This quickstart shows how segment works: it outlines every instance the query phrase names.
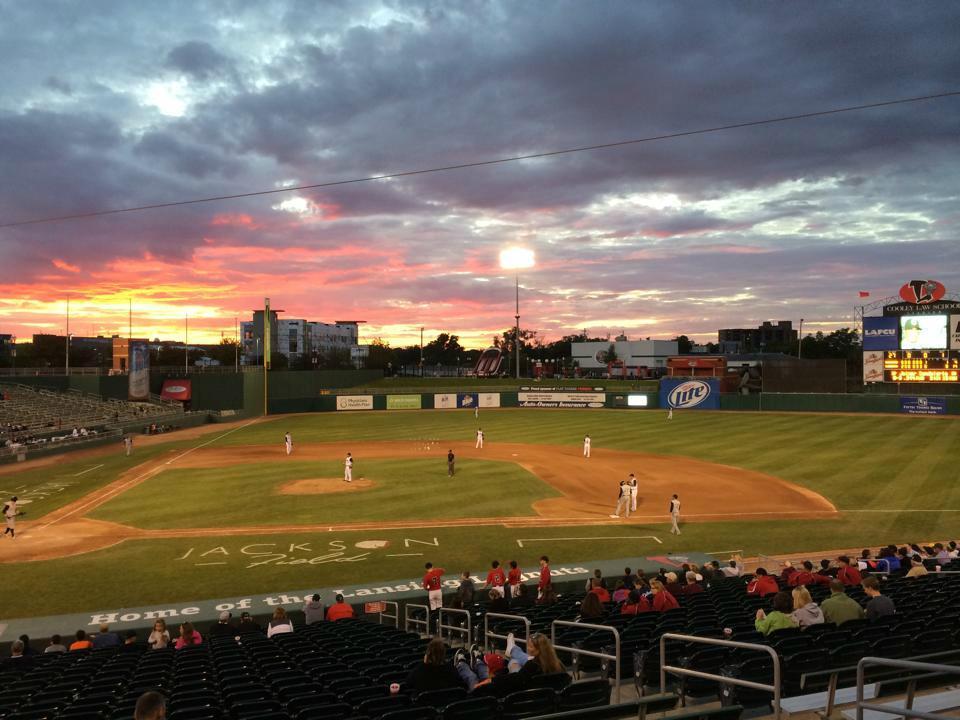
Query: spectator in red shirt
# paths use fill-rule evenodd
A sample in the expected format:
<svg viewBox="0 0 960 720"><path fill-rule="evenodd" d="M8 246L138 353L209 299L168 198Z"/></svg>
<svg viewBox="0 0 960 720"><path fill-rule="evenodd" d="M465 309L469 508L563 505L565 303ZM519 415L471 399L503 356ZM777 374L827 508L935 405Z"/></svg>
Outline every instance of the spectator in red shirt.
<svg viewBox="0 0 960 720"><path fill-rule="evenodd" d="M522 572L520 569L516 560L511 560L509 564L510 568L508 575L508 580L511 591L511 597L517 597L518 594L517 589L522 583Z"/></svg>
<svg viewBox="0 0 960 720"><path fill-rule="evenodd" d="M859 586L862 581L862 577L858 568L851 564L851 559L847 556L839 556L838 560L840 567L837 574L837 579L846 586Z"/></svg>
<svg viewBox="0 0 960 720"><path fill-rule="evenodd" d="M506 577L502 569L498 560L493 560L491 569L488 573L486 580L485 588L490 588L499 594L504 596L504 586L506 582Z"/></svg>
<svg viewBox="0 0 960 720"><path fill-rule="evenodd" d="M650 612L652 609L646 597L642 595L635 589L630 591L627 601L621 606L620 613L624 615L635 615L641 613Z"/></svg>
<svg viewBox="0 0 960 720"><path fill-rule="evenodd" d="M422 584L423 588L427 590L430 609L434 610L442 606L442 584L441 580L442 576L446 571L442 568L435 568L429 561L425 565L426 571L423 577Z"/></svg>
<svg viewBox="0 0 960 720"><path fill-rule="evenodd" d="M328 608L326 618L329 621L334 621L342 619L354 617L354 611L351 605L345 603L343 595L339 593L335 596L335 603Z"/></svg>
<svg viewBox="0 0 960 720"><path fill-rule="evenodd" d="M779 592L779 586L775 578L769 575L765 568L760 567L754 572L754 577L747 585L747 594L763 597Z"/></svg>
<svg viewBox="0 0 960 720"><path fill-rule="evenodd" d="M686 583L682 588L682 594L685 596L689 596L701 593L705 590L697 579L697 573L693 571L688 571L685 576Z"/></svg>
<svg viewBox="0 0 960 720"><path fill-rule="evenodd" d="M669 593L675 597L677 597L681 595L683 591L683 587L680 583L677 574L673 572L668 572L665 576L666 580L665 584L665 588Z"/></svg>
<svg viewBox="0 0 960 720"><path fill-rule="evenodd" d="M549 560L548 556L544 555L539 558L540 574L538 585L538 599L542 598L546 588L552 586L551 574L549 566Z"/></svg>
<svg viewBox="0 0 960 720"><path fill-rule="evenodd" d="M679 604L675 597L671 594L659 580L653 580L649 583L653 594L652 603L652 610L659 612L679 608Z"/></svg>
<svg viewBox="0 0 960 720"><path fill-rule="evenodd" d="M609 591L602 585L602 581L596 578L593 578L591 584L592 586L589 594L593 594L596 595L601 603L605 603L610 602L611 597Z"/></svg>
<svg viewBox="0 0 960 720"><path fill-rule="evenodd" d="M807 560L802 563L803 569L795 573L789 578L788 583L791 587L821 584L829 584L830 578L813 572L814 567L811 561Z"/></svg>

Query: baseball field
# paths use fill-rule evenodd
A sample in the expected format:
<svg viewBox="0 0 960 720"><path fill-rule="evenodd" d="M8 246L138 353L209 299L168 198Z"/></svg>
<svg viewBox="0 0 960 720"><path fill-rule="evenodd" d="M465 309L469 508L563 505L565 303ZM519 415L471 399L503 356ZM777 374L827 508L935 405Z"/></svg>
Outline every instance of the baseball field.
<svg viewBox="0 0 960 720"><path fill-rule="evenodd" d="M668 421L664 412L550 409L483 409L477 419L471 410L331 413L280 416L203 427L139 440L130 458L117 446L0 468L0 494L24 500L17 539L0 541L3 570L0 619L30 617L274 591L418 577L427 559L449 570L485 571L492 558L515 559L529 571L544 552L557 562L676 552L743 550L746 555L812 551L955 536L960 511L957 460L960 455L960 419L890 416L682 411ZM638 508L630 519L612 519L619 481L632 471L639 479ZM683 535L671 536L666 506L673 492L681 496ZM348 451L354 455L353 483L343 482L343 459ZM451 448L456 456L456 476L448 478L446 456ZM592 457L582 457L582 439L591 434ZM283 433L293 435L294 453L285 454ZM485 433L484 449L474 448L478 425Z"/></svg>

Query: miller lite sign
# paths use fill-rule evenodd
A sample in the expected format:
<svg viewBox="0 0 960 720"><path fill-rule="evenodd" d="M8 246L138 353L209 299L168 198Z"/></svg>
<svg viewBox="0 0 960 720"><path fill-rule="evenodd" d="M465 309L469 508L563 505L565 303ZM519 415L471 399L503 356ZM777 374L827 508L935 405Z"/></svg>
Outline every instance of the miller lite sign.
<svg viewBox="0 0 960 720"><path fill-rule="evenodd" d="M661 406L677 409L719 409L719 382L714 378L696 379L664 378L661 382Z"/></svg>

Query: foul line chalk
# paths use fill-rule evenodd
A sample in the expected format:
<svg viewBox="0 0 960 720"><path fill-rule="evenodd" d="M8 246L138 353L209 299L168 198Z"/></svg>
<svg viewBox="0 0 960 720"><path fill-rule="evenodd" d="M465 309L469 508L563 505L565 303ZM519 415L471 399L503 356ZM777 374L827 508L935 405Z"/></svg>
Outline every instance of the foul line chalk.
<svg viewBox="0 0 960 720"><path fill-rule="evenodd" d="M100 468L104 466L104 464L102 464L95 466L87 469L87 470L82 471L73 475L73 477L78 477L83 475L87 473Z"/></svg>
<svg viewBox="0 0 960 720"><path fill-rule="evenodd" d="M632 536L606 536L584 537L524 538L515 540L520 548L524 548L524 542L532 542L549 541L553 542L560 541L577 541L600 540L628 540L651 539L659 544L663 544L661 540L655 536Z"/></svg>
<svg viewBox="0 0 960 720"><path fill-rule="evenodd" d="M38 527L34 532L38 532L87 508L101 504L146 478L161 471L162 467L155 467L143 473L121 485L80 505L69 512ZM182 453L165 464L168 465L195 450L204 447L237 431L245 428L257 422L256 418L213 439L200 444Z"/></svg>

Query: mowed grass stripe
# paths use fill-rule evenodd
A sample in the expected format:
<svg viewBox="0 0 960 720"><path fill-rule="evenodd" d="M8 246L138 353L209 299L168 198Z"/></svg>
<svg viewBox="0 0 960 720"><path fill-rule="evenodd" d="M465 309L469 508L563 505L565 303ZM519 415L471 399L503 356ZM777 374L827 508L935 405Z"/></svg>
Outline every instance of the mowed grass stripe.
<svg viewBox="0 0 960 720"><path fill-rule="evenodd" d="M342 464L335 462L248 463L222 468L168 469L105 503L90 514L95 518L151 529L277 525L331 524L385 520L417 520L534 515L531 506L535 500L560 495L557 491L514 463L477 460L459 461L456 478L447 478L445 461L434 459L365 460L355 466L354 479L364 477L375 482L376 487L360 490L343 483L344 492L300 495L279 494L278 489L292 480L342 477Z"/></svg>

